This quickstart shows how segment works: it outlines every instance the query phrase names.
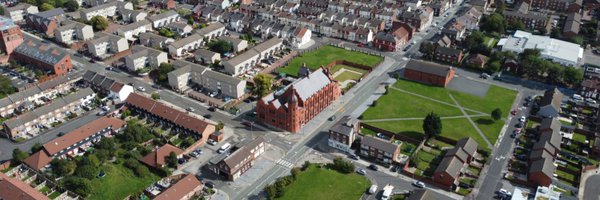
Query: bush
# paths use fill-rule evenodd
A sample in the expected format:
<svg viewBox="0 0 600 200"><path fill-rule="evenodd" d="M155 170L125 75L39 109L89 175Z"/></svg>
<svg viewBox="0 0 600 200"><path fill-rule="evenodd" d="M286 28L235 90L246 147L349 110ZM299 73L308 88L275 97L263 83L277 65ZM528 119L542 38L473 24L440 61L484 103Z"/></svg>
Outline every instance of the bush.
<svg viewBox="0 0 600 200"><path fill-rule="evenodd" d="M136 176L141 177L147 176L150 172L147 167L146 167L142 165L138 165L135 169L134 172Z"/></svg>
<svg viewBox="0 0 600 200"><path fill-rule="evenodd" d="M130 159L126 159L124 163L124 166L130 169L135 170L139 165L140 167L140 163L137 160L133 158L128 158Z"/></svg>
<svg viewBox="0 0 600 200"><path fill-rule="evenodd" d="M309 161L305 161L303 165L302 166L302 171L303 171L309 168L311 164Z"/></svg>
<svg viewBox="0 0 600 200"><path fill-rule="evenodd" d="M292 168L290 172L291 172L292 178L293 176L295 180L300 173L301 171L301 169L297 167L293 167L295 168Z"/></svg>
<svg viewBox="0 0 600 200"><path fill-rule="evenodd" d="M334 161L331 166L333 169L342 173L351 173L355 171L355 167L353 163L338 156L338 157L335 158Z"/></svg>
<svg viewBox="0 0 600 200"><path fill-rule="evenodd" d="M265 189L264 189L267 194L268 198L270 199L274 199L276 197L277 193L277 188L274 184L270 184L266 186Z"/></svg>
<svg viewBox="0 0 600 200"><path fill-rule="evenodd" d="M78 167L75 172L75 175L82 178L90 179L90 180L95 178L96 177L98 173L98 169L94 166L90 165L84 165Z"/></svg>

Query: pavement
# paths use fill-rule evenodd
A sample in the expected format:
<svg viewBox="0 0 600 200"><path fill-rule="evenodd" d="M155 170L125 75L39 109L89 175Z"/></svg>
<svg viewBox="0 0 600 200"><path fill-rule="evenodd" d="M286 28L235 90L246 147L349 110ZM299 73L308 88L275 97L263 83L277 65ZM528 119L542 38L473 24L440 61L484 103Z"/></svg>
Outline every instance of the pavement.
<svg viewBox="0 0 600 200"><path fill-rule="evenodd" d="M600 175L598 175L596 170L596 174L589 176L585 182L585 188L582 200L600 200L600 196L598 192L600 191L600 184L596 184L600 182Z"/></svg>

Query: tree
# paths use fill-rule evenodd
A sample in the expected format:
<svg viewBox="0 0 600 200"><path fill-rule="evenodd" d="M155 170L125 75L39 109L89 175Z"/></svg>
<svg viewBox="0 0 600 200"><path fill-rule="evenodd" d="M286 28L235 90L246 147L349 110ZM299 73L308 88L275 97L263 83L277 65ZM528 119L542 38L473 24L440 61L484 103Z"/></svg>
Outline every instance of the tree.
<svg viewBox="0 0 600 200"><path fill-rule="evenodd" d="M175 33L168 29L169 28L163 27L159 29L159 35L166 37L173 38L175 37Z"/></svg>
<svg viewBox="0 0 600 200"><path fill-rule="evenodd" d="M166 63L161 63L156 71L157 71L157 78L158 82L167 82L168 80L167 74L172 71L174 70L174 68L172 64Z"/></svg>
<svg viewBox="0 0 600 200"><path fill-rule="evenodd" d="M575 85L579 85L583 79L583 73L581 69L573 67L568 67L564 69L564 76L563 80L566 84Z"/></svg>
<svg viewBox="0 0 600 200"><path fill-rule="evenodd" d="M146 175L150 174L150 173L149 169L146 166L142 165L138 165L134 170L135 175L139 177L143 177L148 176Z"/></svg>
<svg viewBox="0 0 600 200"><path fill-rule="evenodd" d="M572 38L571 39L572 42L577 44L582 45L584 41L584 38L581 36L576 36Z"/></svg>
<svg viewBox="0 0 600 200"><path fill-rule="evenodd" d="M44 3L40 6L39 10L40 8L40 11L44 11L51 10L55 8L52 4L48 3Z"/></svg>
<svg viewBox="0 0 600 200"><path fill-rule="evenodd" d="M42 144L38 143L35 143L31 148L31 152L33 153L37 152L43 148Z"/></svg>
<svg viewBox="0 0 600 200"><path fill-rule="evenodd" d="M480 28L485 31L490 32L505 33L507 25L507 21L506 20L502 15L498 13L495 13L489 16L485 14L481 21Z"/></svg>
<svg viewBox="0 0 600 200"><path fill-rule="evenodd" d="M487 70L485 70L491 73L493 73L499 71L501 67L501 65L499 61L492 61L494 62L490 62L487 66Z"/></svg>
<svg viewBox="0 0 600 200"><path fill-rule="evenodd" d="M102 31L106 29L108 27L109 23L108 21L105 17L101 16L93 16L90 21L95 31Z"/></svg>
<svg viewBox="0 0 600 200"><path fill-rule="evenodd" d="M1 7L0 5L0 15L4 15L5 11L4 12L4 7Z"/></svg>
<svg viewBox="0 0 600 200"><path fill-rule="evenodd" d="M426 135L430 137L434 137L442 133L442 123L440 117L436 114L432 112L425 117L423 124L423 128L425 135Z"/></svg>
<svg viewBox="0 0 600 200"><path fill-rule="evenodd" d="M70 0L66 1L63 5L63 7L65 7L68 11L73 12L79 9L79 4L74 0Z"/></svg>
<svg viewBox="0 0 600 200"><path fill-rule="evenodd" d="M112 151L116 150L117 145L115 139L113 138L103 138L103 139L99 141L99 142L95 144L95 148L97 149L101 149L105 150Z"/></svg>
<svg viewBox="0 0 600 200"><path fill-rule="evenodd" d="M296 177L300 174L301 170L299 167L295 167L290 170L291 175L295 178L298 178Z"/></svg>
<svg viewBox="0 0 600 200"><path fill-rule="evenodd" d="M89 165L82 165L76 168L75 175L79 177L85 178L91 180L95 178L98 174L99 171L97 167L87 164Z"/></svg>
<svg viewBox="0 0 600 200"><path fill-rule="evenodd" d="M336 157L335 157L333 161L332 168L342 173L350 173L354 172L355 168L354 164L351 162L342 158L343 157L338 156Z"/></svg>
<svg viewBox="0 0 600 200"><path fill-rule="evenodd" d="M498 108L494 109L491 113L491 117L495 120L497 120L501 119L502 113L502 111Z"/></svg>
<svg viewBox="0 0 600 200"><path fill-rule="evenodd" d="M73 173L73 172L76 168L77 167L75 162L73 161L68 160L64 159L53 159L51 163L53 172L57 175L59 176L63 176L68 175Z"/></svg>
<svg viewBox="0 0 600 200"><path fill-rule="evenodd" d="M508 22L508 25L509 29L514 30L525 30L525 23L524 25L523 21L519 20L512 20Z"/></svg>
<svg viewBox="0 0 600 200"><path fill-rule="evenodd" d="M561 30L560 28L554 28L551 30L550 37L555 38L560 38L562 37Z"/></svg>
<svg viewBox="0 0 600 200"><path fill-rule="evenodd" d="M151 98L155 100L160 99L160 94L159 94L155 92L156 93L152 93L151 96Z"/></svg>
<svg viewBox="0 0 600 200"><path fill-rule="evenodd" d="M99 166L101 162L97 155L95 154L91 154L87 155L87 157L89 161L90 164L94 166Z"/></svg>
<svg viewBox="0 0 600 200"><path fill-rule="evenodd" d="M173 168L177 167L178 160L177 156L175 152L171 152L166 158L166 162L169 167Z"/></svg>
<svg viewBox="0 0 600 200"><path fill-rule="evenodd" d="M267 194L267 195L269 198L270 199L275 199L275 198L277 194L277 188L274 184L270 184L266 186L265 189L264 189Z"/></svg>
<svg viewBox="0 0 600 200"><path fill-rule="evenodd" d="M19 163L23 162L29 155L28 153L21 150L17 148L15 148L12 153L13 160Z"/></svg>
<svg viewBox="0 0 600 200"><path fill-rule="evenodd" d="M102 163L108 160L110 156L110 155L109 151L108 151L104 149L99 149L95 151L95 154L99 161Z"/></svg>
<svg viewBox="0 0 600 200"><path fill-rule="evenodd" d="M8 95L14 93L16 90L12 85L11 79L6 76L2 75L0 75L0 96Z"/></svg>
<svg viewBox="0 0 600 200"><path fill-rule="evenodd" d="M233 46L228 41L222 40L216 40L209 42L207 45L211 51L212 51L223 54L226 53L230 52L233 50Z"/></svg>
<svg viewBox="0 0 600 200"><path fill-rule="evenodd" d="M67 177L62 181L62 185L69 190L78 194L82 196L83 197L87 197L92 191L92 185L90 180L84 178L76 177Z"/></svg>
<svg viewBox="0 0 600 200"><path fill-rule="evenodd" d="M260 74L255 75L253 79L255 87L254 88L254 93L260 97L263 97L270 93L272 89L273 85L274 79L272 76L265 74L260 73Z"/></svg>
<svg viewBox="0 0 600 200"><path fill-rule="evenodd" d="M225 126L223 122L221 121L220 120L216 127L216 130L222 130L224 127Z"/></svg>
<svg viewBox="0 0 600 200"><path fill-rule="evenodd" d="M557 84L562 83L563 73L563 71L564 67L560 65L554 63L550 63L546 62L548 64L547 67L547 79L550 83L555 84Z"/></svg>

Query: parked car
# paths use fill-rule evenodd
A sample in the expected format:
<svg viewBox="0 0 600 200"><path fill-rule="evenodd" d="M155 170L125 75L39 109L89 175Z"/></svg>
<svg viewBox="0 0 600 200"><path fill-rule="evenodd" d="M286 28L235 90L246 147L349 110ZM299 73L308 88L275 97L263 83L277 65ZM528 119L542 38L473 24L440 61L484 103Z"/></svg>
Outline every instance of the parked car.
<svg viewBox="0 0 600 200"><path fill-rule="evenodd" d="M145 92L147 90L143 87L141 86L140 85L137 89L142 92Z"/></svg>
<svg viewBox="0 0 600 200"><path fill-rule="evenodd" d="M426 185L422 182L420 181L417 181L413 182L413 185L416 187L420 188L424 188L425 186Z"/></svg>
<svg viewBox="0 0 600 200"><path fill-rule="evenodd" d="M517 114L517 110L512 110L511 112L511 116L512 114L513 116Z"/></svg>
<svg viewBox="0 0 600 200"><path fill-rule="evenodd" d="M512 195L511 192L510 192L503 188L502 188L498 191L496 192L500 195L510 196Z"/></svg>
<svg viewBox="0 0 600 200"><path fill-rule="evenodd" d="M336 116L334 115L330 117L329 120L330 121L332 121L336 120Z"/></svg>
<svg viewBox="0 0 600 200"><path fill-rule="evenodd" d="M360 43L356 45L358 46L356 47L364 47L364 44Z"/></svg>
<svg viewBox="0 0 600 200"><path fill-rule="evenodd" d="M101 111L96 114L99 116L104 116L106 113L106 111Z"/></svg>
<svg viewBox="0 0 600 200"><path fill-rule="evenodd" d="M208 110L212 112L215 112L216 110L216 108L214 107L209 107Z"/></svg>
<svg viewBox="0 0 600 200"><path fill-rule="evenodd" d="M210 188L214 188L215 186L215 184L211 182L207 182L203 183L206 184L204 185Z"/></svg>
<svg viewBox="0 0 600 200"><path fill-rule="evenodd" d="M372 164L368 166L368 168L374 171L377 171L378 169L378 167L376 165Z"/></svg>
<svg viewBox="0 0 600 200"><path fill-rule="evenodd" d="M366 175L366 170L365 170L361 168L360 167L357 171L357 173L362 175Z"/></svg>
<svg viewBox="0 0 600 200"><path fill-rule="evenodd" d="M194 112L196 110L194 108L190 107L189 106L186 110L190 112Z"/></svg>
<svg viewBox="0 0 600 200"><path fill-rule="evenodd" d="M60 137L65 135L65 132L59 132L58 136Z"/></svg>
<svg viewBox="0 0 600 200"><path fill-rule="evenodd" d="M526 117L524 116L523 116L519 118L520 123L521 122L525 122L526 121Z"/></svg>
<svg viewBox="0 0 600 200"><path fill-rule="evenodd" d="M519 123L518 123L514 126L517 128L522 128L524 124L521 122Z"/></svg>
<svg viewBox="0 0 600 200"><path fill-rule="evenodd" d="M354 154L350 154L349 157L350 158L354 160L359 160L359 157L358 156Z"/></svg>
<svg viewBox="0 0 600 200"><path fill-rule="evenodd" d="M215 145L218 143L214 140L209 138L207 141L207 143L212 144L210 145Z"/></svg>
<svg viewBox="0 0 600 200"><path fill-rule="evenodd" d="M480 76L480 78L486 79L490 77L490 75L486 73L482 73Z"/></svg>
<svg viewBox="0 0 600 200"><path fill-rule="evenodd" d="M514 139L515 137L516 139L516 135L513 131L513 133L511 133L510 137Z"/></svg>
<svg viewBox="0 0 600 200"><path fill-rule="evenodd" d="M378 186L376 185L371 185L371 186L368 191L369 194L375 194L376 191L377 193Z"/></svg>
<svg viewBox="0 0 600 200"><path fill-rule="evenodd" d="M207 114L203 116L204 118L209 119L213 117L211 116L213 115Z"/></svg>

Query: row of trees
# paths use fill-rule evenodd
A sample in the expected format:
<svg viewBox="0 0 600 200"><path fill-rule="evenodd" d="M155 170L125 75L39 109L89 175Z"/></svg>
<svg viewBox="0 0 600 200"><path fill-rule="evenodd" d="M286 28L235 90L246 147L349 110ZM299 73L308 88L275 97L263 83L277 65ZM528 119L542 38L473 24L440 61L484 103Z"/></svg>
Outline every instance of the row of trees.
<svg viewBox="0 0 600 200"><path fill-rule="evenodd" d="M521 53L518 58L519 62L519 74L542 81L545 81L552 84L560 84L568 86L574 86L579 84L583 79L583 72L581 69L574 67L566 67L561 65L542 58L539 50L528 49Z"/></svg>
<svg viewBox="0 0 600 200"><path fill-rule="evenodd" d="M75 10L79 9L79 4L74 0L23 0L25 1L20 1L22 2L38 6L40 11L44 11L51 10L55 8L65 8L70 12L77 11Z"/></svg>

